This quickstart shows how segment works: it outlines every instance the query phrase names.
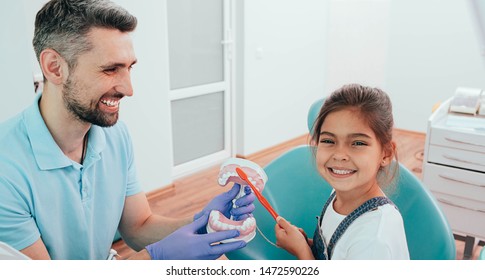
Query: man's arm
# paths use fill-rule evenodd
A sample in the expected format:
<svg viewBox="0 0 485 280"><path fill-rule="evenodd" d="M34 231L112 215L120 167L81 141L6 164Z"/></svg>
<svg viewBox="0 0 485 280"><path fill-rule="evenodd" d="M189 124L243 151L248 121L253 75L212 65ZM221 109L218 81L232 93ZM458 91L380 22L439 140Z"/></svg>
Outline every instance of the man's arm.
<svg viewBox="0 0 485 280"><path fill-rule="evenodd" d="M192 217L181 219L177 219L169 218L153 214L151 210L146 197L144 193L140 193L126 198L119 229L124 241L132 248L137 251L143 249L147 245L158 241L164 238L179 228L192 222Z"/></svg>
<svg viewBox="0 0 485 280"><path fill-rule="evenodd" d="M31 245L19 251L34 260L49 260L51 259L49 254L41 238L38 239L38 240Z"/></svg>

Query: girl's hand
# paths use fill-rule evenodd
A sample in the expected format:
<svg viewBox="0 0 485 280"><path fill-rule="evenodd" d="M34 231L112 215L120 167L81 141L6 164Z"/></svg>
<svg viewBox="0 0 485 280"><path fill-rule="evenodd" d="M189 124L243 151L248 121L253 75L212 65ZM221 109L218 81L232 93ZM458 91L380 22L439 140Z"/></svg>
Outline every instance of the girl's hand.
<svg viewBox="0 0 485 280"><path fill-rule="evenodd" d="M306 233L305 232L302 228L298 228L298 229L302 234L307 242L307 243L311 248L313 245L313 239L308 238Z"/></svg>
<svg viewBox="0 0 485 280"><path fill-rule="evenodd" d="M275 228L276 237L277 241L276 244L298 258L299 259L314 259L313 255L306 236L302 229L300 229L290 223L281 216L277 218Z"/></svg>

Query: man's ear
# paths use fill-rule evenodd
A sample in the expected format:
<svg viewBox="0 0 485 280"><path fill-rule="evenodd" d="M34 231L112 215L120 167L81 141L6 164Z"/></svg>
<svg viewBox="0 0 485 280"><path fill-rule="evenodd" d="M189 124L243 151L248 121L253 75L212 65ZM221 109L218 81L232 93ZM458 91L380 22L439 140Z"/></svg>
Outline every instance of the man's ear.
<svg viewBox="0 0 485 280"><path fill-rule="evenodd" d="M59 85L63 83L67 77L68 73L67 64L66 62L58 52L52 49L46 49L41 52L39 62L40 60L40 66L47 81L54 84Z"/></svg>

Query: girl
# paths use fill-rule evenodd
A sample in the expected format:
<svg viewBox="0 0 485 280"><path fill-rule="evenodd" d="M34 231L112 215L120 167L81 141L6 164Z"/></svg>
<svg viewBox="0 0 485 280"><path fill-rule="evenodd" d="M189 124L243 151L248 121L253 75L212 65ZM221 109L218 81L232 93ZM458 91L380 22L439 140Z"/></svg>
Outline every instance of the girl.
<svg viewBox="0 0 485 280"><path fill-rule="evenodd" d="M334 92L327 98L318 115L311 141L317 145L315 158L318 171L334 190L323 208L312 240L306 238L305 233L279 216L275 228L277 244L300 259L409 259L406 239L402 217L396 207L385 195L381 188L383 184L391 182L396 175L398 164L391 162L396 156L396 146L392 139L393 122L391 101L385 92L378 89L352 84L343 87Z"/></svg>

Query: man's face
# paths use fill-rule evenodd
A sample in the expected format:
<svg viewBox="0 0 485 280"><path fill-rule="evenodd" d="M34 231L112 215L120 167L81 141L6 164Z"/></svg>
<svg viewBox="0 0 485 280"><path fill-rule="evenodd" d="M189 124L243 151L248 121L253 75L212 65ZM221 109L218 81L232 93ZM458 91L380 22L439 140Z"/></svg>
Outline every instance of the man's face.
<svg viewBox="0 0 485 280"><path fill-rule="evenodd" d="M133 91L131 83L130 71L132 67L136 62L132 41L129 33L123 33L114 29L94 28L89 32L88 37L93 45L93 49L79 56L77 60L77 66L71 72L63 85L63 99L67 109L79 120L103 127L111 126L117 123L120 100L125 96L129 96L133 95Z"/></svg>

